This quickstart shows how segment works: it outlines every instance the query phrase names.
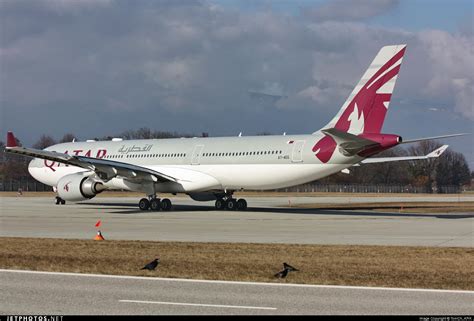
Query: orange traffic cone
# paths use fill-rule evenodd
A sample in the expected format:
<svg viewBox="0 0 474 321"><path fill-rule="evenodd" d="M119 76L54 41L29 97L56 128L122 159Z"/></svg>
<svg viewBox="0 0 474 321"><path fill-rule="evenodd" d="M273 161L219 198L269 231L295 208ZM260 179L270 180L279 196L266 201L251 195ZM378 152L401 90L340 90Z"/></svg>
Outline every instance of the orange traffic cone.
<svg viewBox="0 0 474 321"><path fill-rule="evenodd" d="M94 240L98 240L98 241L102 240L106 240L105 239L102 235L100 230L98 230L97 234L94 239Z"/></svg>

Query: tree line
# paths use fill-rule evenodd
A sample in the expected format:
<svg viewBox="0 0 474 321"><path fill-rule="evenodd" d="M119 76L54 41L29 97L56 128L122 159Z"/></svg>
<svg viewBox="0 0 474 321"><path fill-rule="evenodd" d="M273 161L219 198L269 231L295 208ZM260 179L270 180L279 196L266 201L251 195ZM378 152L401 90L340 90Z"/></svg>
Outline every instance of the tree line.
<svg viewBox="0 0 474 321"><path fill-rule="evenodd" d="M442 186L470 186L471 181L474 177L474 172L470 172L468 164L463 154L448 148L440 157L426 160L377 163L350 167L350 174L338 173L317 181L323 184L340 184L407 185L424 187L429 191L435 191L442 192ZM19 181L23 180L29 176L27 169L30 158L4 153L5 142L0 141L0 181L6 181L10 180ZM154 130L145 127L135 130L127 130L115 136L96 137L95 140L110 140L114 137L119 137L125 139L156 139L186 137L195 137L196 135ZM398 146L374 156L377 157L393 157L413 155L423 156L442 146L436 141L423 141L406 148ZM75 141L75 135L68 133L57 140L47 135L42 135L31 147L41 149L59 143ZM208 133L203 133L199 136L208 137ZM22 142L17 139L17 145L22 146ZM264 135L269 133L260 133Z"/></svg>

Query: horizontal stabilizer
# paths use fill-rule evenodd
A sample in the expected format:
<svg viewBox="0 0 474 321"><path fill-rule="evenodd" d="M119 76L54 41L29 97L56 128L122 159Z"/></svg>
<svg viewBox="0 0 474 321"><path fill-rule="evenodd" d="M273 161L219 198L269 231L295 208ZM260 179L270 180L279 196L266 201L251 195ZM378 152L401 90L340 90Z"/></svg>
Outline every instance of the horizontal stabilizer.
<svg viewBox="0 0 474 321"><path fill-rule="evenodd" d="M416 160L421 160L425 159L436 158L443 154L448 147L448 145L443 145L443 146L424 156L417 156L395 157L389 157L369 158L365 159L358 164L357 164L353 166L357 166L360 164L376 163L389 162L399 161Z"/></svg>
<svg viewBox="0 0 474 321"><path fill-rule="evenodd" d="M400 143L402 144L417 142L422 141L439 139L446 138L456 137L461 136L470 135L470 133L461 133L457 134L454 134L439 136L430 137L413 139L409 140L405 140Z"/></svg>
<svg viewBox="0 0 474 321"><path fill-rule="evenodd" d="M335 128L329 128L331 129L326 129L320 130L325 134L333 138L336 142L345 156L352 156L363 150L369 146L377 144L377 142L361 137L339 130Z"/></svg>

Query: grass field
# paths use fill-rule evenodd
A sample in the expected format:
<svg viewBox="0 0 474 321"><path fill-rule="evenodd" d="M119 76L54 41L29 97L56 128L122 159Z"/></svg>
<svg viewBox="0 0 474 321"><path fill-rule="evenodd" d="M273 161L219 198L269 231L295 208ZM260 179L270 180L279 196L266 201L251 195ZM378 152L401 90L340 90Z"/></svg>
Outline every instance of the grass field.
<svg viewBox="0 0 474 321"><path fill-rule="evenodd" d="M219 243L156 242L144 241L104 241L60 239L14 238L0 238L0 268L51 271L182 278L295 283L369 286L474 290L474 248L436 248L424 247L305 245ZM300 272L291 272L286 279L276 279L272 275L281 270L284 261L300 269ZM159 255L161 262L156 271L141 271L141 267Z"/></svg>

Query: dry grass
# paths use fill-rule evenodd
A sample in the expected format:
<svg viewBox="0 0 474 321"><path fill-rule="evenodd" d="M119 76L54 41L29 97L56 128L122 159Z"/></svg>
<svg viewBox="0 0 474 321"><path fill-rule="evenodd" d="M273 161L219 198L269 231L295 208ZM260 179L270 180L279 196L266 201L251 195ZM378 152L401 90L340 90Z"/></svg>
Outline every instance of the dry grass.
<svg viewBox="0 0 474 321"><path fill-rule="evenodd" d="M103 241L59 239L11 238L0 238L0 268L71 272L183 278L317 284L403 287L474 290L474 248L444 248L381 246L348 246L212 243L161 242L123 241ZM276 280L272 275L280 270L284 261L300 269L300 272L293 272L284 280ZM158 255L162 259L157 271L143 271L139 269Z"/></svg>
<svg viewBox="0 0 474 321"><path fill-rule="evenodd" d="M22 196L20 197L51 197L53 198L57 195L53 192L26 192L24 191ZM0 192L0 197L14 197L18 196L18 193L16 192L11 192L4 191Z"/></svg>
<svg viewBox="0 0 474 321"><path fill-rule="evenodd" d="M303 204L293 204L285 207L312 209L329 209L374 210L380 212L420 213L474 213L474 202L464 201L458 202L382 202L362 203L330 204L317 203Z"/></svg>

